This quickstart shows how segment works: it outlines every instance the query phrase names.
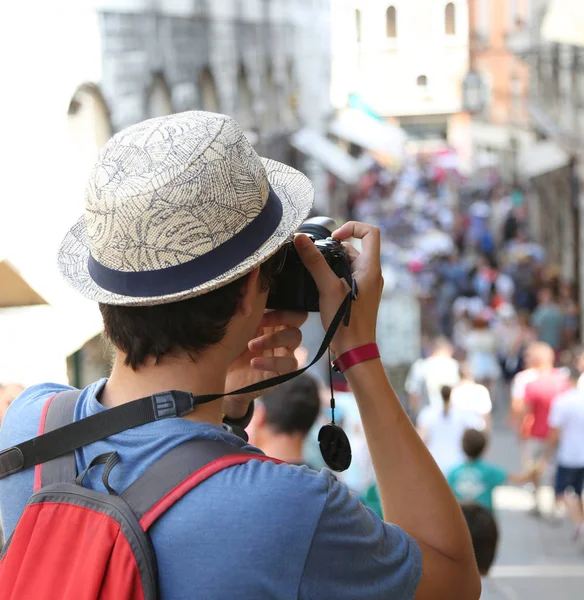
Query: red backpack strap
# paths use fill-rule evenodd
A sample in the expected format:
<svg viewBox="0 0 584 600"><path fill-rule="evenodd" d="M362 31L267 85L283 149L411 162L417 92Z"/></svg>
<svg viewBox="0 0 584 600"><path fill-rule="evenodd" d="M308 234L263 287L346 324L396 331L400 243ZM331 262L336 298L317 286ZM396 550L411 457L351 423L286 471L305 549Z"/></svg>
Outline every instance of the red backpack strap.
<svg viewBox="0 0 584 600"><path fill-rule="evenodd" d="M250 460L270 461L280 463L280 461L255 452L242 450L220 440L205 440L197 439L188 441L176 447L161 458L120 495L127 502L136 515L145 531L167 510L190 490L219 471L234 465L244 463Z"/></svg>
<svg viewBox="0 0 584 600"><path fill-rule="evenodd" d="M53 395L46 401L41 414L38 436L73 422L75 406L81 390L68 390ZM51 484L70 481L74 480L77 474L74 450L49 461L35 465L34 484L34 491Z"/></svg>

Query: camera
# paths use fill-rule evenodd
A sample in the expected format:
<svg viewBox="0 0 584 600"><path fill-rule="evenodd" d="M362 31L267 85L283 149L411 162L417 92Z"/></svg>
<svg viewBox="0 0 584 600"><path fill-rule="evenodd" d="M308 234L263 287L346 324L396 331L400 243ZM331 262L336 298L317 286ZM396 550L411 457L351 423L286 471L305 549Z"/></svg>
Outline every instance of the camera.
<svg viewBox="0 0 584 600"><path fill-rule="evenodd" d="M296 251L293 240L289 240L279 251L280 255L281 265L273 278L267 302L267 308L314 312L319 312L319 295L316 283L302 262ZM331 237L336 225L335 221L328 217L315 217L305 221L298 229L298 233L307 234L324 257L328 265L338 277L345 279L351 287L352 277L346 250L341 242Z"/></svg>

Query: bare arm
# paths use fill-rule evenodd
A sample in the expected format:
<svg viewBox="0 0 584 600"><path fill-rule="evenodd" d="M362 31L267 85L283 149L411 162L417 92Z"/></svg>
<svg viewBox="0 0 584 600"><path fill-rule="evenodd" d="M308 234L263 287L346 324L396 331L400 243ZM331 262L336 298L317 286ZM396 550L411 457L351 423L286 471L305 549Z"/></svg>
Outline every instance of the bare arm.
<svg viewBox="0 0 584 600"><path fill-rule="evenodd" d="M480 595L480 581L469 533L461 511L446 481L405 413L388 380L380 360L371 360L351 367L345 373L357 400L376 475L385 519L401 527L419 543L423 558L423 572L416 596L416 600L477 600ZM363 252L360 256L353 247L349 247L353 273L359 287L359 297L353 308L350 327L341 328L333 340L332 349L337 356L348 350L374 341L377 315L383 284L380 265L380 234L376 227L350 221L333 235L343 241L355 237L363 240ZM297 236L296 245L302 259L316 281L320 292L321 317L326 328L349 287L334 275L321 255L307 239Z"/></svg>

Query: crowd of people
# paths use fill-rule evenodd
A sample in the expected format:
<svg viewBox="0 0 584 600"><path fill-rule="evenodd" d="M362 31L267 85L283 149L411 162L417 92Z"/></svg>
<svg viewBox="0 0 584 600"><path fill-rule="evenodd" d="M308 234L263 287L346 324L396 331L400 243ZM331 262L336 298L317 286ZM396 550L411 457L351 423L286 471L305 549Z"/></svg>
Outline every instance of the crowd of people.
<svg viewBox="0 0 584 600"><path fill-rule="evenodd" d="M419 220L429 219L432 227L452 237L452 247L412 261L410 251L404 265L431 316L426 318L423 356L411 366L405 385L407 412L470 519L481 523L487 549L474 548L483 557L485 575L492 564L498 536L493 491L502 484L523 486L534 494L531 514L555 522L567 515L573 524L573 540L584 540L584 514L582 500L584 471L584 350L578 346L580 310L572 283L560 280L558 268L547 263L544 249L529 238L522 194L496 183L481 194L475 194L463 209L454 207L424 178L422 170L417 184L410 182L412 197L424 193L439 205L427 215L427 202L418 209L406 207L393 196L401 185L383 177L369 204L365 198L357 210L390 234L397 221L386 216L399 208L401 223L412 222L419 228ZM366 445L358 443L364 439L358 414L345 388L339 386L341 402L351 439L356 441L353 467L340 476L372 510L383 515ZM515 434L521 459L522 471L514 474L484 457L492 441L494 426L511 428ZM301 431L304 441L304 460L313 466L314 450L318 424L309 429L306 422ZM552 512L543 511L540 491L544 483L553 487L556 501ZM320 400L325 414L328 397L325 391Z"/></svg>

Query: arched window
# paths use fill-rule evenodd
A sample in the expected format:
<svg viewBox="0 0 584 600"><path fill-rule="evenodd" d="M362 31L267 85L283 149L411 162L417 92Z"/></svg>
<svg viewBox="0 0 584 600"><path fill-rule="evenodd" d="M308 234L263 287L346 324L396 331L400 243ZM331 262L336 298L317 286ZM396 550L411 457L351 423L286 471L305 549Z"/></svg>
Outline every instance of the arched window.
<svg viewBox="0 0 584 600"><path fill-rule="evenodd" d="M167 85L162 75L160 74L155 74L148 94L147 103L147 112L149 118L159 117L168 115L172 113L171 96Z"/></svg>
<svg viewBox="0 0 584 600"><path fill-rule="evenodd" d="M237 121L244 131L253 128L255 119L254 116L253 95L249 83L246 69L244 65L240 63L237 80L238 86L237 109Z"/></svg>
<svg viewBox="0 0 584 600"><path fill-rule="evenodd" d="M417 81L416 82L418 87L427 87L428 82L427 77L426 75L421 75L417 77Z"/></svg>
<svg viewBox="0 0 584 600"><path fill-rule="evenodd" d="M397 15L395 6L390 6L386 12L386 36L389 38L397 38Z"/></svg>
<svg viewBox="0 0 584 600"><path fill-rule="evenodd" d="M456 31L456 26L455 22L456 18L455 4L451 2L446 5L445 10L445 34L451 36L455 35Z"/></svg>
<svg viewBox="0 0 584 600"><path fill-rule="evenodd" d="M69 210L76 211L79 207L77 203L82 197L87 181L88 174L93 167L100 151L112 134L112 129L106 104L98 87L92 84L82 84L75 92L70 101L67 112L67 147L69 154L66 162L69 167L67 180L65 185L69 189L61 197L60 209L67 216ZM69 201L70 205L64 207L63 202Z"/></svg>
<svg viewBox="0 0 584 600"><path fill-rule="evenodd" d="M203 109L212 112L220 112L219 101L215 84L214 78L209 68L204 68L200 73L199 79L200 87L200 93Z"/></svg>
<svg viewBox="0 0 584 600"><path fill-rule="evenodd" d="M355 18L356 36L357 42L361 42L362 35L361 34L361 12L358 8L355 11Z"/></svg>

